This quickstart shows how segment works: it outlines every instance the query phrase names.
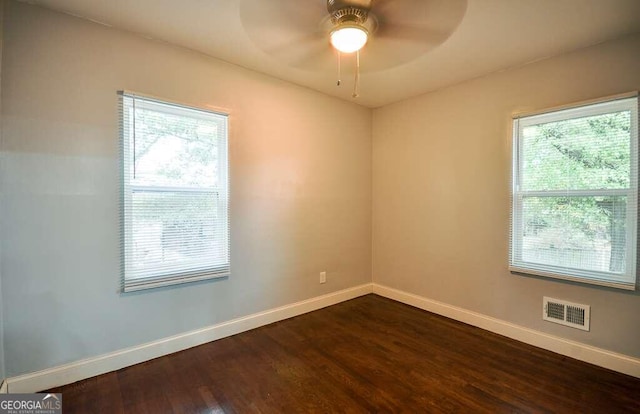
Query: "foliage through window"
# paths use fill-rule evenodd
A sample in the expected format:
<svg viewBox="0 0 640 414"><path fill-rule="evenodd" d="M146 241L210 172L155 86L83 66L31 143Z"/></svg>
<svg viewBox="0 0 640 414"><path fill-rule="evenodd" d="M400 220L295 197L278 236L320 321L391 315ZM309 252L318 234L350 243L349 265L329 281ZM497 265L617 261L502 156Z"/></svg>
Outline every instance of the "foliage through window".
<svg viewBox="0 0 640 414"><path fill-rule="evenodd" d="M123 291L130 291L225 276L229 274L228 180L227 115L165 102L124 92L120 95L120 116L122 155L122 230Z"/></svg>
<svg viewBox="0 0 640 414"><path fill-rule="evenodd" d="M511 271L562 278L629 289L634 289L636 281L636 261L638 129L638 98L634 97L587 105L514 119L514 144L510 265Z"/></svg>

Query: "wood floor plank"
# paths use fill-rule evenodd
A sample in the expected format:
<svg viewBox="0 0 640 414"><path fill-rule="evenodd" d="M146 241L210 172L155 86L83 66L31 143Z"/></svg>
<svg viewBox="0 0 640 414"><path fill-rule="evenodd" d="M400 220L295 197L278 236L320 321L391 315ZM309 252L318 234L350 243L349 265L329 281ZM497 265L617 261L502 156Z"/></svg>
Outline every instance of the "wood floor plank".
<svg viewBox="0 0 640 414"><path fill-rule="evenodd" d="M640 413L640 380L527 345L492 333L374 295L370 295L100 376L50 390L63 393L64 412L145 413L371 413L375 412L486 413Z"/></svg>

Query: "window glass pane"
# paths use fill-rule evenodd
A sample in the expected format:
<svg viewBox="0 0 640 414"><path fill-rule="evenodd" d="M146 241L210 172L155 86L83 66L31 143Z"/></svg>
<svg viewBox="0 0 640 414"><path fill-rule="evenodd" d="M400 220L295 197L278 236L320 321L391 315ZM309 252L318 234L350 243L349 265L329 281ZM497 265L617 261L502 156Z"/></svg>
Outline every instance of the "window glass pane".
<svg viewBox="0 0 640 414"><path fill-rule="evenodd" d="M133 255L133 273L144 272L143 276L149 276L149 272L155 270L162 273L178 270L184 272L216 266L227 263L226 223L218 221L220 213L218 209L219 195L214 192L143 192L135 191L132 195L132 219L131 224Z"/></svg>
<svg viewBox="0 0 640 414"><path fill-rule="evenodd" d="M522 158L521 184L523 191L555 190L574 189L621 189L630 187L630 170L631 114L629 110L611 113L526 126L522 130L521 144Z"/></svg>
<svg viewBox="0 0 640 414"><path fill-rule="evenodd" d="M619 273L625 272L626 245L626 219L627 201L626 196L598 196L596 197L524 197L522 207L523 238L522 243L522 260L526 262L586 270Z"/></svg>
<svg viewBox="0 0 640 414"><path fill-rule="evenodd" d="M122 287L125 292L228 276L230 271L228 203L228 180L227 115L121 92L120 109L120 123L122 166L121 223Z"/></svg>
<svg viewBox="0 0 640 414"><path fill-rule="evenodd" d="M135 128L133 160L134 164L133 185L155 185L181 187L205 187L212 188L218 186L218 159L217 136L221 133L218 122L198 117L192 117L156 110L154 105L148 105L135 107Z"/></svg>

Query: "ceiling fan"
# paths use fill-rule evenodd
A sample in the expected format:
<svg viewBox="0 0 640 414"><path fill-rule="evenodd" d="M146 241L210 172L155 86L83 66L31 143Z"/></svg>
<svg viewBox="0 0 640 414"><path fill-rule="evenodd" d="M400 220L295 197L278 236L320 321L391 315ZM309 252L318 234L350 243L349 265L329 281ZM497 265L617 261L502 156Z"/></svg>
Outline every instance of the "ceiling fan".
<svg viewBox="0 0 640 414"><path fill-rule="evenodd" d="M444 42L455 30L462 20L467 7L467 0L243 0L240 4L240 15L242 23L249 37L261 50L284 64L306 70L325 71L337 67L338 77L337 85L341 85L340 75L342 55L355 57L346 61L355 71L353 98L357 97L360 72L378 71L405 64L423 55ZM360 64L360 52L366 57L366 63Z"/></svg>

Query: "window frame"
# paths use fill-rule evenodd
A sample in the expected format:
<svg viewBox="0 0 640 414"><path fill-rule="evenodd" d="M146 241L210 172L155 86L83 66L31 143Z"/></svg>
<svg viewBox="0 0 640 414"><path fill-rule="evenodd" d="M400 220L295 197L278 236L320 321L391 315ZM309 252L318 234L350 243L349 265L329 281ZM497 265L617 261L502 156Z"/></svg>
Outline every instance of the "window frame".
<svg viewBox="0 0 640 414"><path fill-rule="evenodd" d="M635 290L637 285L637 274L638 176L638 93L633 93L565 106L530 114L519 115L513 118L513 139L510 229L509 258L509 270L513 273L528 274L629 290ZM520 190L523 172L522 131L527 126L593 116L616 112L625 110L631 111L630 140L630 179L629 188L623 189ZM524 232L523 213L523 204L526 197L564 196L580 197L616 196L614 195L625 195L627 200L626 211L626 247L625 272L618 278L615 273L549 265L537 265L531 262L525 262L522 257Z"/></svg>
<svg viewBox="0 0 640 414"><path fill-rule="evenodd" d="M225 110L213 110L177 102L131 91L121 90L118 94L119 103L120 169L120 221L121 291L124 293L212 279L227 278L230 274L230 242L231 236L229 216L230 191L229 168L229 130L230 112ZM174 271L152 276L133 278L129 277L133 268L133 232L129 231L132 221L132 197L135 192L184 193L212 193L218 196L216 206L219 216L223 218L215 222L216 226L223 222L226 230L223 236L223 254L227 259L225 263L218 266L195 270ZM175 109L175 115L179 115L180 109L192 110L206 118L207 114L223 118L224 132L218 139L217 147L218 153L218 186L202 187L151 185L141 185L133 183L132 168L134 157L131 147L135 138L135 122L125 114L126 108L125 99L133 99L134 111L136 100L165 105L168 113Z"/></svg>

